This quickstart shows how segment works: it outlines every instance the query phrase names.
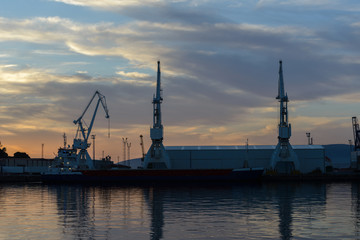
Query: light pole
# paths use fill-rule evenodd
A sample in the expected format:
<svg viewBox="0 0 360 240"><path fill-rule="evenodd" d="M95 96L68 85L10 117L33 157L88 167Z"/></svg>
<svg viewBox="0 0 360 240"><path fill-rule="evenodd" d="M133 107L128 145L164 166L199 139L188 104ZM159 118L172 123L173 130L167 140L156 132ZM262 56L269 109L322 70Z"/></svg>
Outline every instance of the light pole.
<svg viewBox="0 0 360 240"><path fill-rule="evenodd" d="M93 160L95 160L95 139L96 135L91 135L91 139L93 139Z"/></svg>
<svg viewBox="0 0 360 240"><path fill-rule="evenodd" d="M126 161L126 152L127 138L123 139L125 138L122 138L123 142L123 152L124 150L123 157L123 161Z"/></svg>
<svg viewBox="0 0 360 240"><path fill-rule="evenodd" d="M310 138L310 133L308 133L310 132L306 133L306 135L308 139L308 145L311 145Z"/></svg>
<svg viewBox="0 0 360 240"><path fill-rule="evenodd" d="M128 162L130 159L130 153L131 143L127 143L128 157Z"/></svg>

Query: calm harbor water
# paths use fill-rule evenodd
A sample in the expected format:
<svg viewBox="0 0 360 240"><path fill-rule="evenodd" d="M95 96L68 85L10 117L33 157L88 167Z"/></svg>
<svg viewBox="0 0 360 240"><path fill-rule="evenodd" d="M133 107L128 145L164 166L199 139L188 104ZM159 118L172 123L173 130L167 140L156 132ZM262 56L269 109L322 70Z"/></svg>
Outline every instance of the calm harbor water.
<svg viewBox="0 0 360 240"><path fill-rule="evenodd" d="M230 185L186 185L152 186L92 186L70 185L47 185L39 183L27 184L10 184L0 185L0 239L195 239L360 239L360 183L273 183Z"/></svg>

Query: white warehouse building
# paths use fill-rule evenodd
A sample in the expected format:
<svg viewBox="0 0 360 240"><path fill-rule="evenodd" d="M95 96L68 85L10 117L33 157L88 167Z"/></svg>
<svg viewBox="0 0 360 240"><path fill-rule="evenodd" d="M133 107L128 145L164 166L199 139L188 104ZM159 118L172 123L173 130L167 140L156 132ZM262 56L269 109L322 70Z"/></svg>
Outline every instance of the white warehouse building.
<svg viewBox="0 0 360 240"><path fill-rule="evenodd" d="M170 158L172 169L224 169L233 168L233 169L246 167L255 168L262 167L260 168L271 169L270 162L271 158L276 146L266 145L254 145L250 146L169 146L165 147L166 151ZM319 145L294 145L293 148L298 157L300 166L299 171L304 174L318 171L325 172L325 150L323 146Z"/></svg>

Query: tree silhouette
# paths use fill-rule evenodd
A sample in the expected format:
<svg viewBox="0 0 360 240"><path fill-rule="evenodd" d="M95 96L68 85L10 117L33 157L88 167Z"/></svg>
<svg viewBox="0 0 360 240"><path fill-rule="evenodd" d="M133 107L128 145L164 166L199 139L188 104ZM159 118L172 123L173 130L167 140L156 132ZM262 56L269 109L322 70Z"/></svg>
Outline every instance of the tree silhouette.
<svg viewBox="0 0 360 240"><path fill-rule="evenodd" d="M4 147L3 146L0 141L0 158L7 158L8 156L8 154L6 152L6 148Z"/></svg>
<svg viewBox="0 0 360 240"><path fill-rule="evenodd" d="M27 153L23 152L17 152L15 153L14 154L14 158L30 158L30 157Z"/></svg>

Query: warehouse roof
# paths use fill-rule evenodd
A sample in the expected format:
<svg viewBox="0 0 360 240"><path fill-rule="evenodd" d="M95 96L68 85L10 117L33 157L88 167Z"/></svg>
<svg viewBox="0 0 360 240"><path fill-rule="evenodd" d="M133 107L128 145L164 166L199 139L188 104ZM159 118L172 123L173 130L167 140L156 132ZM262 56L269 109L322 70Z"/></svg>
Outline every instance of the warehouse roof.
<svg viewBox="0 0 360 240"><path fill-rule="evenodd" d="M253 150L268 150L275 149L277 145L251 145L247 146L241 145L235 145L231 146L166 146L165 149L170 151L181 150L246 150L244 149ZM293 149L323 149L325 148L321 145L292 145Z"/></svg>

